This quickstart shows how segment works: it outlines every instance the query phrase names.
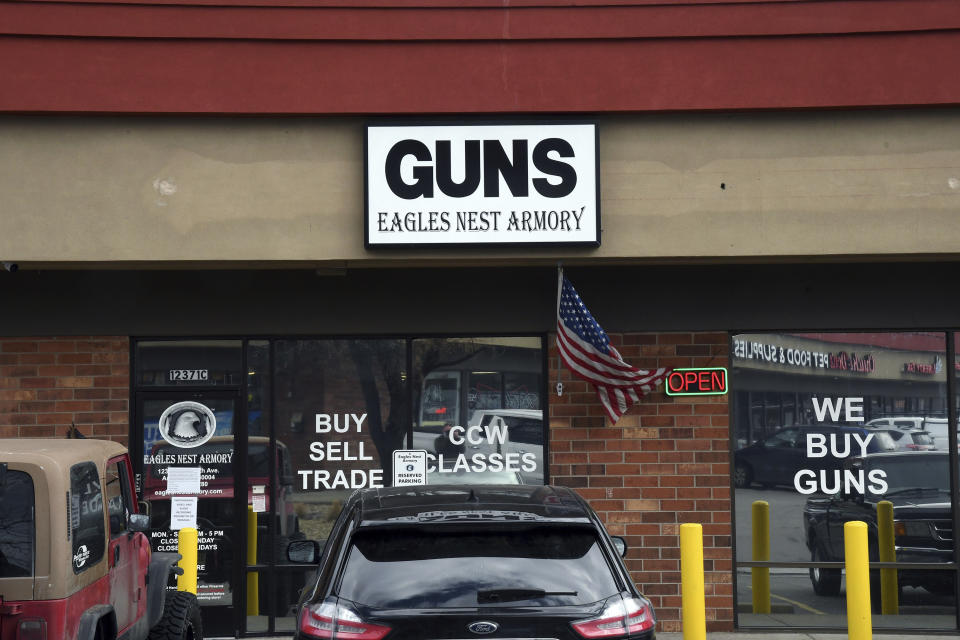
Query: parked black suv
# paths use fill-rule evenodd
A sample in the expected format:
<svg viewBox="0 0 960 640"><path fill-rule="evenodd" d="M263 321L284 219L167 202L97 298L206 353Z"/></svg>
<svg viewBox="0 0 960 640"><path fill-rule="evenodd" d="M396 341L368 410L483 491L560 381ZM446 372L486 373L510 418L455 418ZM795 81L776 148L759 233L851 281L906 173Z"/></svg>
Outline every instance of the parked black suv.
<svg viewBox="0 0 960 640"><path fill-rule="evenodd" d="M363 640L412 640L488 638L579 640L585 638L654 639L655 618L650 602L636 590L616 549L627 549L622 540L609 537L593 510L573 491L560 487L523 485L429 486L358 490L348 499L323 548L315 581L305 589L298 606L297 640L324 638ZM292 562L316 562L321 545L313 541L292 542L287 551Z"/></svg>

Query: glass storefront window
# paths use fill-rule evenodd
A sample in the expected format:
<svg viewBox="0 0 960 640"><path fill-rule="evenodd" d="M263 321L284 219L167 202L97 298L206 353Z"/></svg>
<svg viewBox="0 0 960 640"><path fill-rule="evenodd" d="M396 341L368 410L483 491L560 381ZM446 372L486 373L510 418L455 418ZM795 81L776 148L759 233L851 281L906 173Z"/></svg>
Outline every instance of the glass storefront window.
<svg viewBox="0 0 960 640"><path fill-rule="evenodd" d="M475 338L421 338L413 341L413 366L412 379L418 418L413 425L412 449L426 450L428 458L428 484L455 483L493 483L544 484L544 427L542 405L542 346L540 338L501 337Z"/></svg>
<svg viewBox="0 0 960 640"><path fill-rule="evenodd" d="M281 565L286 563L285 549L290 540L307 539L325 541L345 499L355 489L390 485L394 449L404 449L409 417L406 380L406 342L393 339L365 340L279 340L274 342L273 383L273 411L277 445L284 454L275 512L279 518L275 545ZM292 608L309 572L290 568L275 573L272 606L276 606L276 629L292 629L295 623Z"/></svg>
<svg viewBox="0 0 960 640"><path fill-rule="evenodd" d="M324 542L347 496L356 489L392 485L394 451L412 449L428 452L427 483L541 483L545 482L544 351L541 337L458 337L450 338L183 340L142 341L135 345L135 367L138 390L138 421L143 430L143 500L149 504L154 550L172 550L178 541L170 526L171 506L167 488L169 470L179 466L202 466L203 482L196 513L201 540L199 580L205 625L209 619L219 635L229 632L234 622L232 603L244 607L244 634L294 631L296 601L316 567L291 563L285 554L290 541L308 539ZM236 496L245 475L246 505ZM233 454L246 448L246 463L240 466Z"/></svg>
<svg viewBox="0 0 960 640"><path fill-rule="evenodd" d="M239 385L244 374L242 367L242 342L238 340L159 340L138 342L136 346L136 381L139 386L150 387L225 386Z"/></svg>
<svg viewBox="0 0 960 640"><path fill-rule="evenodd" d="M236 396L225 391L197 393L179 389L172 392L152 392L140 402L139 412L143 433L143 486L141 500L145 502L150 516L150 544L154 552L176 552L178 547L179 529L171 522L171 503L175 496L170 493L171 469L197 469L201 485L182 495L197 498L196 525L198 532L198 585L197 598L203 610L205 628L219 635L232 626L234 549L240 540L234 499L235 437L238 417Z"/></svg>
<svg viewBox="0 0 960 640"><path fill-rule="evenodd" d="M844 562L843 524L854 520L868 523L870 560L897 562L897 581L883 597L879 569L871 569L871 597L876 613L874 628L956 629L956 609L953 597L953 518L949 454L956 445L947 435L946 334L922 332L747 334L733 336L731 366L735 489L738 620L739 627L846 627L843 569L826 564ZM771 562L771 611L755 611L750 568L742 563L767 560ZM769 510L769 540L753 538L754 504ZM893 544L880 547L879 527L893 531Z"/></svg>
<svg viewBox="0 0 960 640"><path fill-rule="evenodd" d="M247 404L247 429L248 435L269 436L271 393L270 342L265 340L249 341L247 348L247 370L246 374Z"/></svg>

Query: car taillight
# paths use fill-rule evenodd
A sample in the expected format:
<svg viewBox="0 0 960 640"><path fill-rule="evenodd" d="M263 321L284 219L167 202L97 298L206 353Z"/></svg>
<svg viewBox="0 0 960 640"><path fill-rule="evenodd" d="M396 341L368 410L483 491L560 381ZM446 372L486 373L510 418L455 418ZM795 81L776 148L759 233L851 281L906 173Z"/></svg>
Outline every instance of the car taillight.
<svg viewBox="0 0 960 640"><path fill-rule="evenodd" d="M331 599L323 602L305 606L301 612L299 627L301 632L309 637L339 640L382 640L392 629L388 626L375 624L364 621L350 608Z"/></svg>
<svg viewBox="0 0 960 640"><path fill-rule="evenodd" d="M599 638L625 638L632 634L642 632L653 628L655 624L655 619L650 602L643 598L623 598L618 596L614 599L608 600L602 613L597 617L578 621L571 623L573 628L581 637L590 639Z"/></svg>
<svg viewBox="0 0 960 640"><path fill-rule="evenodd" d="M19 622L17 640L47 640L46 625L46 621L42 619L24 619Z"/></svg>

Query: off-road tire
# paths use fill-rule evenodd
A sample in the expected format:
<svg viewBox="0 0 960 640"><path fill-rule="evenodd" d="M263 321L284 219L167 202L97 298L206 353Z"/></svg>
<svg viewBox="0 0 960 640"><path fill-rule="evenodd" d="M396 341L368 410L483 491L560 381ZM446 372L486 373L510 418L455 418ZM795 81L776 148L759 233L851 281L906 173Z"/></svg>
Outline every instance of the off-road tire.
<svg viewBox="0 0 960 640"><path fill-rule="evenodd" d="M202 640L203 636L200 609L195 595L184 591L167 592L162 618L159 623L151 629L148 640Z"/></svg>
<svg viewBox="0 0 960 640"><path fill-rule="evenodd" d="M837 569L810 568L809 573L814 592L818 595L823 596L838 596L840 593L841 579L841 570ZM825 561L818 542L814 541L814 545L811 554L811 562L821 562Z"/></svg>

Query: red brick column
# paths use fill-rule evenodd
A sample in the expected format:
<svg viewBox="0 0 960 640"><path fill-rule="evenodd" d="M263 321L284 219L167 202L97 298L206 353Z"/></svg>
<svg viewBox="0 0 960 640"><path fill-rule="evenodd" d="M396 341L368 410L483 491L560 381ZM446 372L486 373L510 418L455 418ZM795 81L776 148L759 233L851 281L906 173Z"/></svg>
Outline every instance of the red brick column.
<svg viewBox="0 0 960 640"><path fill-rule="evenodd" d="M550 345L550 482L575 488L596 510L612 535L624 535L630 547L625 562L640 590L655 604L660 631L679 631L681 613L679 525L692 522L703 524L707 628L711 631L733 630L733 563L731 517L728 396L667 396L662 389L648 395L611 427L593 388L572 376L565 366L559 370L555 344ZM609 336L626 361L640 368L728 367L728 339L726 333L662 333L658 334L616 334ZM555 397L556 381L564 383L563 397Z"/></svg>
<svg viewBox="0 0 960 640"><path fill-rule="evenodd" d="M130 387L129 372L129 341L127 337L107 336L82 336L74 337L0 338L0 437L64 437L73 422L85 436L110 439L127 445L128 435Z"/></svg>

